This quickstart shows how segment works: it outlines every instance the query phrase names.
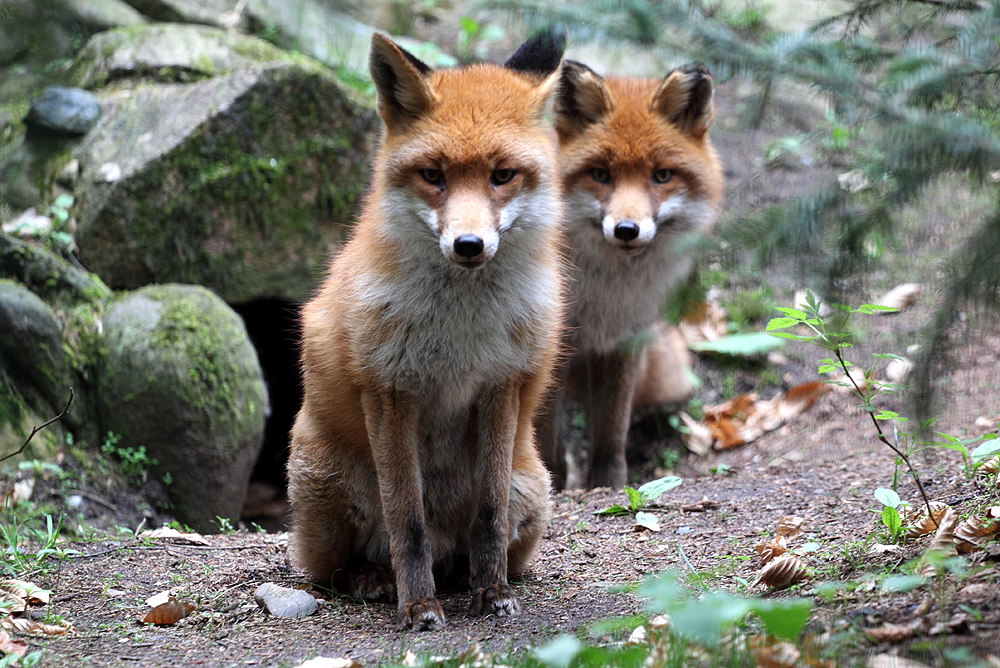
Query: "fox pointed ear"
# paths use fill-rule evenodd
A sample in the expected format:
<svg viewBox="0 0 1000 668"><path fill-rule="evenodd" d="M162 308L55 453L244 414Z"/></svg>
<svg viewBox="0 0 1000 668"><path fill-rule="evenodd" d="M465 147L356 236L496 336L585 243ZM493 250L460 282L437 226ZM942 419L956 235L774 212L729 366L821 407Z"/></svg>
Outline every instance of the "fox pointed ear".
<svg viewBox="0 0 1000 668"><path fill-rule="evenodd" d="M577 134L588 126L601 120L611 109L611 99L603 79L587 66L579 62L566 60L563 65L558 84L553 107L555 128L561 139Z"/></svg>
<svg viewBox="0 0 1000 668"><path fill-rule="evenodd" d="M369 62L369 68L377 93L377 110L389 131L402 130L429 110L436 101L437 97L429 81L430 67L383 35L375 32L372 38Z"/></svg>
<svg viewBox="0 0 1000 668"><path fill-rule="evenodd" d="M566 34L565 29L559 26L554 26L537 33L524 42L504 64L506 68L537 77L547 77L556 71L559 67L566 44Z"/></svg>
<svg viewBox="0 0 1000 668"><path fill-rule="evenodd" d="M708 130L714 118L713 86L711 74L701 62L684 66L669 73L663 80L653 96L651 106L654 113L658 113L668 122L677 126L683 131L697 138L701 138Z"/></svg>

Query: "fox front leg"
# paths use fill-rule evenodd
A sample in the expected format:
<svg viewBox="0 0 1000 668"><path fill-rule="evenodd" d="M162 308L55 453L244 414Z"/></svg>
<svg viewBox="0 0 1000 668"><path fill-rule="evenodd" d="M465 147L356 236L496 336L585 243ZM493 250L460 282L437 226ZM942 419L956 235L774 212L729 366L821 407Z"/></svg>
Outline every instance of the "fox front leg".
<svg viewBox="0 0 1000 668"><path fill-rule="evenodd" d="M364 391L362 398L367 430L375 464L384 519L388 535L392 567L395 574L398 603L397 619L399 628L420 631L441 629L445 622L443 611L436 597L432 568L432 558L422 502L419 460L419 411L414 401L404 393L389 389Z"/></svg>
<svg viewBox="0 0 1000 668"><path fill-rule="evenodd" d="M477 414L475 477L478 493L478 502L471 533L470 578L472 597L470 612L474 615L496 614L500 616L516 614L521 608L512 587L507 582L508 551L509 543L508 509L515 438L518 426L519 402L519 386L511 381L488 392L479 404Z"/></svg>
<svg viewBox="0 0 1000 668"><path fill-rule="evenodd" d="M633 397L641 363L641 355L614 351L606 354L592 354L587 361L587 420L590 426L591 439L587 483L587 488L602 487L621 488L627 481L626 444L632 411Z"/></svg>

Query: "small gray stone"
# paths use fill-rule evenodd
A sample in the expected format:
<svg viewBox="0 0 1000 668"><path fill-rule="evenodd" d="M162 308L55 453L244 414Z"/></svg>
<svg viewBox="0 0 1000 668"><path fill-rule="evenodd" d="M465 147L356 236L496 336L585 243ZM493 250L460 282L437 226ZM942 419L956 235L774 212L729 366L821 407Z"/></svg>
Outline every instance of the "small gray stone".
<svg viewBox="0 0 1000 668"><path fill-rule="evenodd" d="M266 583L259 586L254 593L254 598L258 605L274 616L289 618L304 617L315 611L318 607L317 600L306 591L281 587L273 583Z"/></svg>
<svg viewBox="0 0 1000 668"><path fill-rule="evenodd" d="M82 89L52 86L45 89L41 97L33 99L23 122L34 128L58 134L83 135L93 128L101 116L101 101L96 95Z"/></svg>

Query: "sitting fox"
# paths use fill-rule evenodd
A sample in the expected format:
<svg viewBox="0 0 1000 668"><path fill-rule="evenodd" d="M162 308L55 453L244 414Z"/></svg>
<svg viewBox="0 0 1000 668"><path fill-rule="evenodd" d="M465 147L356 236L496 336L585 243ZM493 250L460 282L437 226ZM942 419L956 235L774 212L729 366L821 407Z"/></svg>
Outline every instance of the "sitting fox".
<svg viewBox="0 0 1000 668"><path fill-rule="evenodd" d="M290 549L294 563L362 600L397 595L399 628L438 630L445 622L435 587L466 561L474 614L514 614L520 606L507 579L529 566L550 513L550 481L537 451L531 422L552 375L559 347L564 295L558 224L561 214L554 145L543 123L562 57L563 41L547 34L525 42L504 65L479 65L435 71L378 33L371 43L370 67L384 128L369 191L352 237L333 261L321 290L302 310L304 402L293 427L288 473L293 522Z"/></svg>
<svg viewBox="0 0 1000 668"><path fill-rule="evenodd" d="M565 224L572 278L567 341L571 356L561 373L563 390L575 386L582 398L591 438L586 486L623 486L627 475L625 449L637 384L650 363L646 344L660 336L654 329L667 296L688 273L693 265L681 242L687 234L707 232L713 224L722 198L723 170L706 134L714 116L712 78L700 63L672 71L662 80L603 78L581 63L566 61L563 67L554 106L554 122L559 144L559 164L566 208ZM539 420L543 454L558 488L566 484L566 463L559 431L561 396L549 399L547 414Z"/></svg>

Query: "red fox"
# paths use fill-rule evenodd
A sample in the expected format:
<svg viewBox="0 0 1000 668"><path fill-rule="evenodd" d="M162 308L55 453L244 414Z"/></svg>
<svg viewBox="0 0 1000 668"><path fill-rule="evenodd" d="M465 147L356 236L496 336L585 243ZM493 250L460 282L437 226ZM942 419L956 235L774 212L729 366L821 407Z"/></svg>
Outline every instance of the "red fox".
<svg viewBox="0 0 1000 668"><path fill-rule="evenodd" d="M560 344L564 282L558 224L562 212L553 142L543 123L557 81L564 40L552 33L526 41L503 66L485 64L435 71L382 35L372 37L370 67L384 128L369 190L351 239L332 262L325 283L302 311L303 404L292 429L288 475L293 517L290 551L293 562L361 600L397 595L399 629L436 630L446 622L435 588L466 561L474 614L513 614L521 608L508 579L528 568L550 513L550 483L536 447L532 419L551 378Z"/></svg>
<svg viewBox="0 0 1000 668"><path fill-rule="evenodd" d="M562 387L574 384L580 388L591 439L586 486L622 486L626 481L625 447L637 384L646 365L647 343L658 335L650 329L657 323L667 295L691 269L692 261L685 251L683 239L690 234L707 232L713 224L722 198L723 169L706 134L714 116L712 79L705 67L697 63L672 71L662 80L603 78L581 63L565 61L554 105L554 122L559 144L559 164L566 208L565 230L569 247L572 298L569 303L567 343L572 355L562 370ZM558 427L561 396L548 401L548 412L540 420L543 455L558 487L565 485L566 465Z"/></svg>

